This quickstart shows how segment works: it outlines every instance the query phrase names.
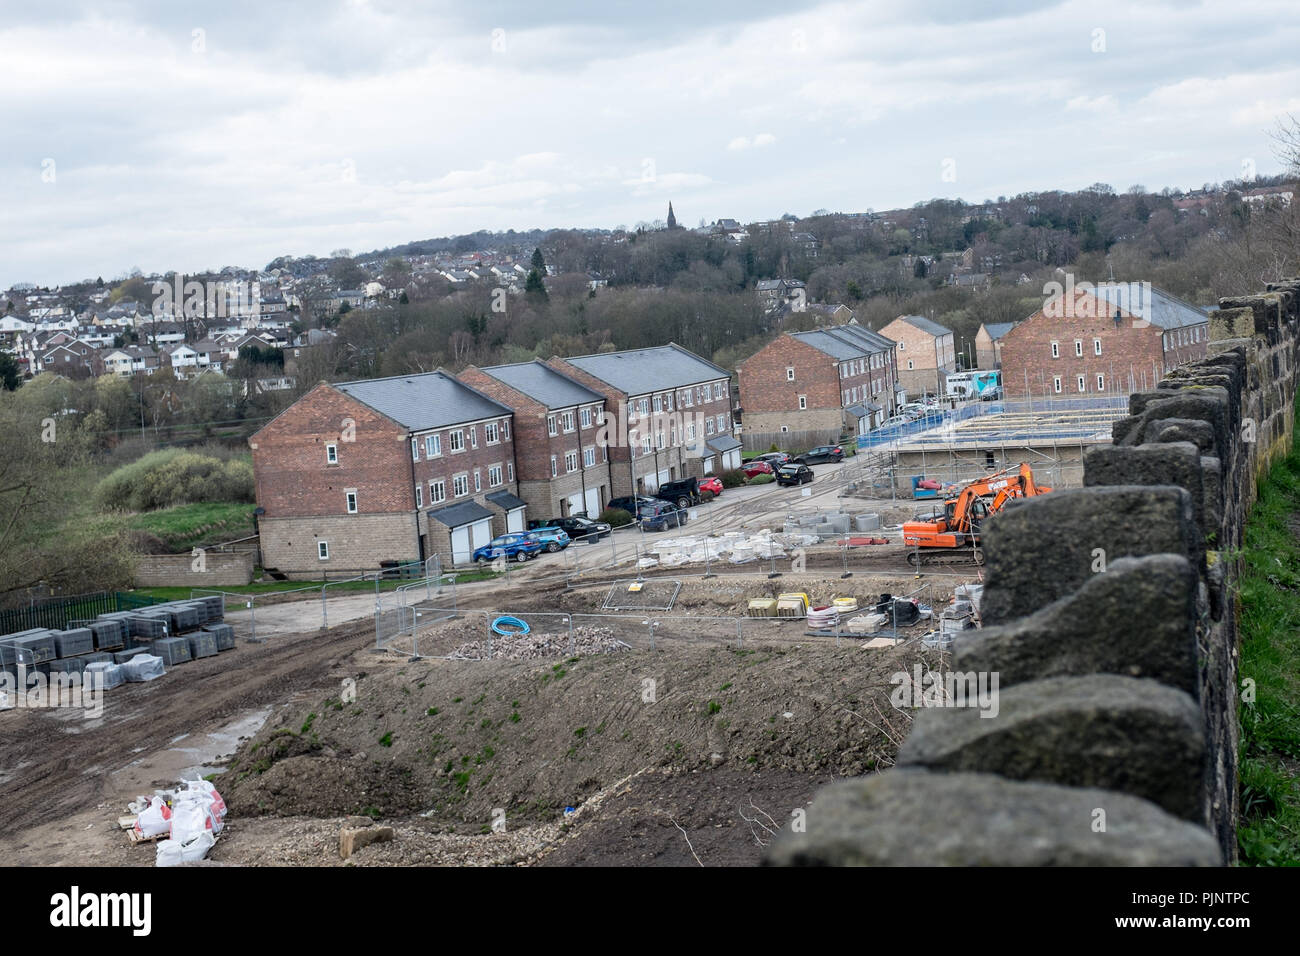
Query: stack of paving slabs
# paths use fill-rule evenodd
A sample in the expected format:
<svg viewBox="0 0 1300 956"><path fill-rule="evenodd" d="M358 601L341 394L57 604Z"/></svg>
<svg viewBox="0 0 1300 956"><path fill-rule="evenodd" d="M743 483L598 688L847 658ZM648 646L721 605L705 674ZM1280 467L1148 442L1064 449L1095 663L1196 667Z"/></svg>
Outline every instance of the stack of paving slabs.
<svg viewBox="0 0 1300 956"><path fill-rule="evenodd" d="M52 631L51 635L59 658L67 658L92 652L94 650L93 633L89 627L83 627L60 631Z"/></svg>
<svg viewBox="0 0 1300 956"><path fill-rule="evenodd" d="M187 635L185 639L188 643L191 658L196 659L218 655L218 649L215 635L208 631L203 630Z"/></svg>
<svg viewBox="0 0 1300 956"><path fill-rule="evenodd" d="M218 652L235 648L235 640L233 628L230 624L219 623L221 624L210 624L204 627L203 631L213 634Z"/></svg>
<svg viewBox="0 0 1300 956"><path fill-rule="evenodd" d="M128 618L131 636L144 638L148 640L156 640L166 636L170 624L169 617L164 611L161 615L152 609L134 613Z"/></svg>
<svg viewBox="0 0 1300 956"><path fill-rule="evenodd" d="M189 639L182 637L171 637L157 640L153 642L153 654L162 660L166 666L172 666L192 660Z"/></svg>
<svg viewBox="0 0 1300 956"><path fill-rule="evenodd" d="M121 649L125 646L126 627L121 620L100 618L89 625L94 641L95 649L102 651L109 651Z"/></svg>

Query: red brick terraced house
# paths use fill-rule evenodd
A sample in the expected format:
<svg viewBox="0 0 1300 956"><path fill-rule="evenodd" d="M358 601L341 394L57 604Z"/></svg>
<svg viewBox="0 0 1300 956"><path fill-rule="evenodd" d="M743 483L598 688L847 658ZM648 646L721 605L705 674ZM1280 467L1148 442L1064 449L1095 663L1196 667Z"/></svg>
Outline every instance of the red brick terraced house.
<svg viewBox="0 0 1300 956"><path fill-rule="evenodd" d="M263 566L297 579L318 579L374 571L387 561L414 562L439 554L443 567L469 563L473 550L508 530L523 530L526 525L525 504L517 495L511 410L441 370L430 373L316 386L251 437Z"/></svg>
<svg viewBox="0 0 1300 956"><path fill-rule="evenodd" d="M781 335L737 367L746 446L754 450L765 449L774 443L783 448L791 442L809 446L837 442L845 432L863 434L894 413L898 383L894 361L895 343L870 329L853 323Z"/></svg>
<svg viewBox="0 0 1300 956"><path fill-rule="evenodd" d="M1140 282L1071 287L1050 299L1041 309L1006 333L1001 340L1002 383L1006 398L1070 398L1126 395L1153 387L1170 369L1205 356L1209 314L1148 284Z"/></svg>
<svg viewBox="0 0 1300 956"><path fill-rule="evenodd" d="M729 372L676 344L663 346L549 360L548 365L605 397L606 424L600 443L608 446L611 485L615 497L652 491L666 481L700 476L739 466L739 443L734 434Z"/></svg>
<svg viewBox="0 0 1300 956"><path fill-rule="evenodd" d="M923 316L907 315L897 317L880 329L879 333L897 344L896 363L898 379L910 398L924 395L941 396L945 393L946 377L957 370L954 334L951 330Z"/></svg>
<svg viewBox="0 0 1300 956"><path fill-rule="evenodd" d="M529 516L538 518L583 515L595 519L612 496L608 450L599 440L605 413L605 396L539 360L530 362L479 368L471 366L459 374L461 380L513 410L514 442L517 460L518 496L527 503Z"/></svg>

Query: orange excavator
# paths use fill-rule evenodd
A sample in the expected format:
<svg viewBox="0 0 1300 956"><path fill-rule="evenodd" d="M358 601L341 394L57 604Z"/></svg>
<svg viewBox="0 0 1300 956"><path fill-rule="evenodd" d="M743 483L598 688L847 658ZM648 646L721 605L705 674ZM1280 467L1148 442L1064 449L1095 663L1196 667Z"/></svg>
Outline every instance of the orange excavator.
<svg viewBox="0 0 1300 956"><path fill-rule="evenodd" d="M1051 488L1036 484L1031 467L1023 462L1018 469L1010 469L983 477L967 484L958 492L944 501L943 510L928 518L918 518L903 525L903 543L914 550L907 555L911 565L972 563L982 565L984 558L980 543L980 531L985 520L1000 511L1010 500L1035 496L1050 492Z"/></svg>

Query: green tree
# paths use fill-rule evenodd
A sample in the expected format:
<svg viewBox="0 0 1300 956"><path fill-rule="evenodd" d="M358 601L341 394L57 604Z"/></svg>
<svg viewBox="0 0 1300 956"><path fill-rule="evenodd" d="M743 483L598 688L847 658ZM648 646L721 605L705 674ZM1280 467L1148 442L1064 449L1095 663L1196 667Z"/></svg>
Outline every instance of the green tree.
<svg viewBox="0 0 1300 956"><path fill-rule="evenodd" d="M534 268L528 274L525 287L525 294L531 299L541 302L547 302L549 299L541 274L538 269Z"/></svg>
<svg viewBox="0 0 1300 956"><path fill-rule="evenodd" d="M545 262L540 247L534 249L531 259L531 266L532 270L536 271L540 274L545 275L546 271Z"/></svg>
<svg viewBox="0 0 1300 956"><path fill-rule="evenodd" d="M21 374L17 363L11 354L7 352L0 352L0 388L11 392L17 389L21 383Z"/></svg>

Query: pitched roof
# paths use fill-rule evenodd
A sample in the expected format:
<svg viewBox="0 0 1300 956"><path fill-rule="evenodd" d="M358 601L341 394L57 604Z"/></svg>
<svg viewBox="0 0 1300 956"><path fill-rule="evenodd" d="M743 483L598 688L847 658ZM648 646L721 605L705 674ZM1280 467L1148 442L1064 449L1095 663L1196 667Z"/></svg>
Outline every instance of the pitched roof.
<svg viewBox="0 0 1300 956"><path fill-rule="evenodd" d="M428 511L428 518L435 520L450 528L459 527L473 522L491 518L493 513L476 502L472 500Z"/></svg>
<svg viewBox="0 0 1300 956"><path fill-rule="evenodd" d="M952 334L951 330L923 316L911 315L898 316L895 321L903 321L921 330L938 337Z"/></svg>
<svg viewBox="0 0 1300 956"><path fill-rule="evenodd" d="M1000 339L1019 323L1013 322L1005 323L985 323L983 326L991 339L995 341Z"/></svg>
<svg viewBox="0 0 1300 956"><path fill-rule="evenodd" d="M895 343L871 330L857 324L846 324L790 334L796 339L840 361L849 360L882 351L892 351Z"/></svg>
<svg viewBox="0 0 1300 956"><path fill-rule="evenodd" d="M637 395L729 377L729 372L674 343L664 346L565 358L567 362L629 395Z"/></svg>
<svg viewBox="0 0 1300 956"><path fill-rule="evenodd" d="M519 498L515 495L508 491L503 490L489 493L485 496L486 500L490 501L505 510L512 510L526 506L526 502Z"/></svg>
<svg viewBox="0 0 1300 956"><path fill-rule="evenodd" d="M1139 282L1099 284L1095 290L1096 296L1163 329L1175 329L1206 323L1209 317L1205 311L1152 286Z"/></svg>
<svg viewBox="0 0 1300 956"><path fill-rule="evenodd" d="M430 373L339 383L332 386L414 431L443 427L463 422L511 414L511 410L461 382L439 369Z"/></svg>
<svg viewBox="0 0 1300 956"><path fill-rule="evenodd" d="M742 447L742 442L730 435L724 435L711 438L705 440L705 445L712 450L718 453L723 453L737 448Z"/></svg>
<svg viewBox="0 0 1300 956"><path fill-rule="evenodd" d="M603 396L538 360L529 362L494 366L480 369L486 374L532 398L551 409L602 401Z"/></svg>

